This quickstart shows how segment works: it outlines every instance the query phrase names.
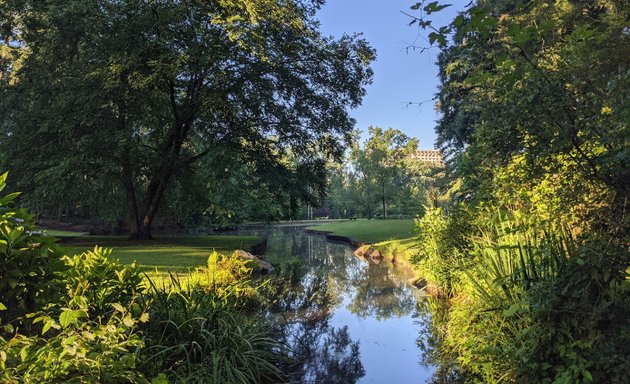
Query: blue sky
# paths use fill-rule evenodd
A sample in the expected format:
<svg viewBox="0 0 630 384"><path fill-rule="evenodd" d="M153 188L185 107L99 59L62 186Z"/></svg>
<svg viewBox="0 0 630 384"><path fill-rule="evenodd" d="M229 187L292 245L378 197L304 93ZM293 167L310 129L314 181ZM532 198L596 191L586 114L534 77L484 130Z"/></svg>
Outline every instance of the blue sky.
<svg viewBox="0 0 630 384"><path fill-rule="evenodd" d="M422 53L406 49L412 44L428 46L423 32L419 37L417 27L408 26L409 18L400 11L411 12L409 8L416 2L407 0L329 0L318 15L321 25L321 30L324 34L339 36L343 34L363 33L363 37L377 50L377 61L373 64L374 80L372 85L368 87L367 94L361 107L350 112L357 121L357 128L365 132L370 125L386 128L392 127L420 140L420 148L433 148L435 137L434 129L437 116L432 99L436 92L438 83L436 62L439 49L433 48ZM441 21L442 25L455 16L455 6L442 11L434 24ZM421 106L406 103L428 101Z"/></svg>

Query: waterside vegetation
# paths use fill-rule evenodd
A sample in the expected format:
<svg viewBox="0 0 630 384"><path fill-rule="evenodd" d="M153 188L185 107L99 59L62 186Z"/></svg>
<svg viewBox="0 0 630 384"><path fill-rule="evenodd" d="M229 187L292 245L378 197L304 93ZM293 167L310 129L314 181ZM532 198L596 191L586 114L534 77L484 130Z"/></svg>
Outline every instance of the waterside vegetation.
<svg viewBox="0 0 630 384"><path fill-rule="evenodd" d="M434 377L435 382L554 383L626 382L630 368L627 358L630 327L629 233L630 165L630 120L627 105L630 80L628 24L630 9L624 1L607 1L539 1L521 2L483 1L472 3L449 24L439 28L432 25L431 15L449 5L423 1L412 7L411 22L427 30L429 41L441 49L439 60L441 84L437 97L441 115L437 128L438 142L447 157L447 170L457 190L447 204L428 210L418 222L418 241L414 261L434 294L429 302L433 330L421 343L430 360L440 365Z"/></svg>

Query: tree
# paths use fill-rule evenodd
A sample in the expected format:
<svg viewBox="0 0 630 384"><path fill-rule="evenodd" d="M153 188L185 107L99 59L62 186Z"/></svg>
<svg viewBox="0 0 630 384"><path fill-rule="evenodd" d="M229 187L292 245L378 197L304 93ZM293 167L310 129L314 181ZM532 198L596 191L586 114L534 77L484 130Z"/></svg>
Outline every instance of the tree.
<svg viewBox="0 0 630 384"><path fill-rule="evenodd" d="M440 75L442 84L438 93L438 106L442 114L437 127L439 145L451 156L461 175L466 177L466 191L481 197L493 188L491 181L494 173L512 161L514 156L524 155L530 179L544 178L555 168L566 169L567 165L587 183L599 190L601 184L623 201L630 195L629 150L628 110L623 101L628 99L630 43L627 25L630 14L625 1L560 2L544 1L519 3L499 1L479 1L457 16L450 25L437 29L424 17L413 20L428 28L434 28L430 35L443 49L439 56ZM437 6L423 3L417 4L430 14Z"/></svg>
<svg viewBox="0 0 630 384"><path fill-rule="evenodd" d="M591 381L621 382L629 367L623 356L627 356L627 323L614 316L627 316L629 221L626 209L630 190L630 116L627 104L630 80L630 9L626 1L525 1L481 0L471 3L447 26L436 28L423 15L411 21L431 30L428 38L442 47L439 62L442 83L438 95L441 117L436 128L441 145L450 152L452 171L463 180L459 198L467 203L446 213L437 210L420 223L419 259L430 280L440 280L454 298L445 313L433 316L443 322L440 337L447 353L455 356L465 381L564 382ZM428 14L443 7L436 2L423 1L413 7Z"/></svg>
<svg viewBox="0 0 630 384"><path fill-rule="evenodd" d="M20 170L18 187L30 192L47 190L51 184L66 183L59 193L39 203L53 203L64 191L71 200L78 200L73 191L94 190L92 204L103 207L99 197L114 184L125 200L131 237L150 238L152 224L170 184L201 159L221 148L235 148L225 155L237 162L243 153L260 169L270 167L282 175L307 170L303 184L318 184L319 158L339 155L354 125L346 110L359 105L372 74L369 65L375 55L370 47L356 36L344 36L336 40L320 34L313 16L323 2L265 0L156 2L76 0L61 3L10 0L2 3L3 12L16 16L4 20L2 44L15 40L21 53L20 66L5 66L3 76L12 78L2 83L2 150L6 152L5 167ZM291 165L283 160L289 151L295 159Z"/></svg>
<svg viewBox="0 0 630 384"><path fill-rule="evenodd" d="M369 139L364 143L364 149L355 148L352 155L353 161L355 162L357 170L363 179L362 188L366 189L369 198L372 189L378 189L383 214L383 218L387 219L387 199L394 180L398 174L406 158L415 151L417 150L418 143L417 139L409 137L400 131L390 128L384 131L380 128L376 127L369 127L368 131L370 135Z"/></svg>

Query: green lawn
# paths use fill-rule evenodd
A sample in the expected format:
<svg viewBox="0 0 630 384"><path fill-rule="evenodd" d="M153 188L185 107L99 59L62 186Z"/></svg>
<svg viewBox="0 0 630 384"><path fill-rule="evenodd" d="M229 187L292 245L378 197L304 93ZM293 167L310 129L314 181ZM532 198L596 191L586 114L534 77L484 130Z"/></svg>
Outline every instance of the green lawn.
<svg viewBox="0 0 630 384"><path fill-rule="evenodd" d="M59 230L45 229L47 230L43 230L50 236L59 237L66 237L83 236L87 235L87 232L81 232L71 231Z"/></svg>
<svg viewBox="0 0 630 384"><path fill-rule="evenodd" d="M408 220L366 220L346 221L309 227L307 228L311 230L329 232L335 235L347 237L358 241L365 242L376 243L391 240L407 239L413 236L414 221L410 219Z"/></svg>
<svg viewBox="0 0 630 384"><path fill-rule="evenodd" d="M199 266L205 266L209 255L213 249L223 253L230 253L237 249L249 250L253 246L260 243L261 239L254 236L193 236L171 237L159 237L154 240L146 241L132 241L122 236L79 236L67 241L64 245L71 247L70 253L79 253L96 245L109 248L113 248L112 257L118 259L123 263L128 264L136 261L144 271L158 269L163 271L184 272Z"/></svg>

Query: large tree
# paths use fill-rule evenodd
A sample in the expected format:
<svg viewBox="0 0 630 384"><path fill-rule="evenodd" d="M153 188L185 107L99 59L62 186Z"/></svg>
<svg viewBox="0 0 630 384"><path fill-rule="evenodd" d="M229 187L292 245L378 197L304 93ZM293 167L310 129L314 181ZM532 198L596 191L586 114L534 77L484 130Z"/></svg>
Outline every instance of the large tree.
<svg viewBox="0 0 630 384"><path fill-rule="evenodd" d="M372 79L369 65L375 54L365 42L352 35L336 39L320 35L314 16L323 1L282 1L278 0L150 1L80 0L61 1L7 0L0 3L3 24L1 43L17 52L12 59L2 61L1 142L6 167L15 169L22 185L42 199L58 199L84 190L97 196L116 187L125 197L131 237L151 238L151 226L171 182L187 168L220 148L235 148L224 155L238 161L243 154L259 168L272 168L283 174L300 172L316 176L325 156L338 155L354 124L346 109L358 106L365 92L363 87ZM304 184L318 182L317 177L303 179ZM41 191L56 190L51 196ZM285 161L290 152L293 162Z"/></svg>
<svg viewBox="0 0 630 384"><path fill-rule="evenodd" d="M406 159L416 151L418 146L418 140L410 137L398 130L391 128L384 130L378 127L369 127L369 137L364 144L364 148L355 147L352 154L352 160L362 182L360 188L365 191L369 202L370 195L379 196L383 218L387 219L387 202L389 195L395 193L397 189L402 189L402 186L395 186L395 180L400 178ZM368 216L371 217L371 207L368 211Z"/></svg>
<svg viewBox="0 0 630 384"><path fill-rule="evenodd" d="M628 29L630 10L626 1L533 1L511 2L496 0L485 0L472 3L447 26L435 29L425 15L444 7L426 1L414 7L425 12L413 21L432 30L428 38L443 47L439 57L441 84L438 95L438 107L442 115L437 126L438 144L457 161L457 169L466 180L469 192L483 198L494 174L516 158L521 158L531 180L543 178L550 174L560 174L563 167L593 186L601 185L610 190L622 202L630 196L630 160L627 100L629 96L630 36Z"/></svg>

